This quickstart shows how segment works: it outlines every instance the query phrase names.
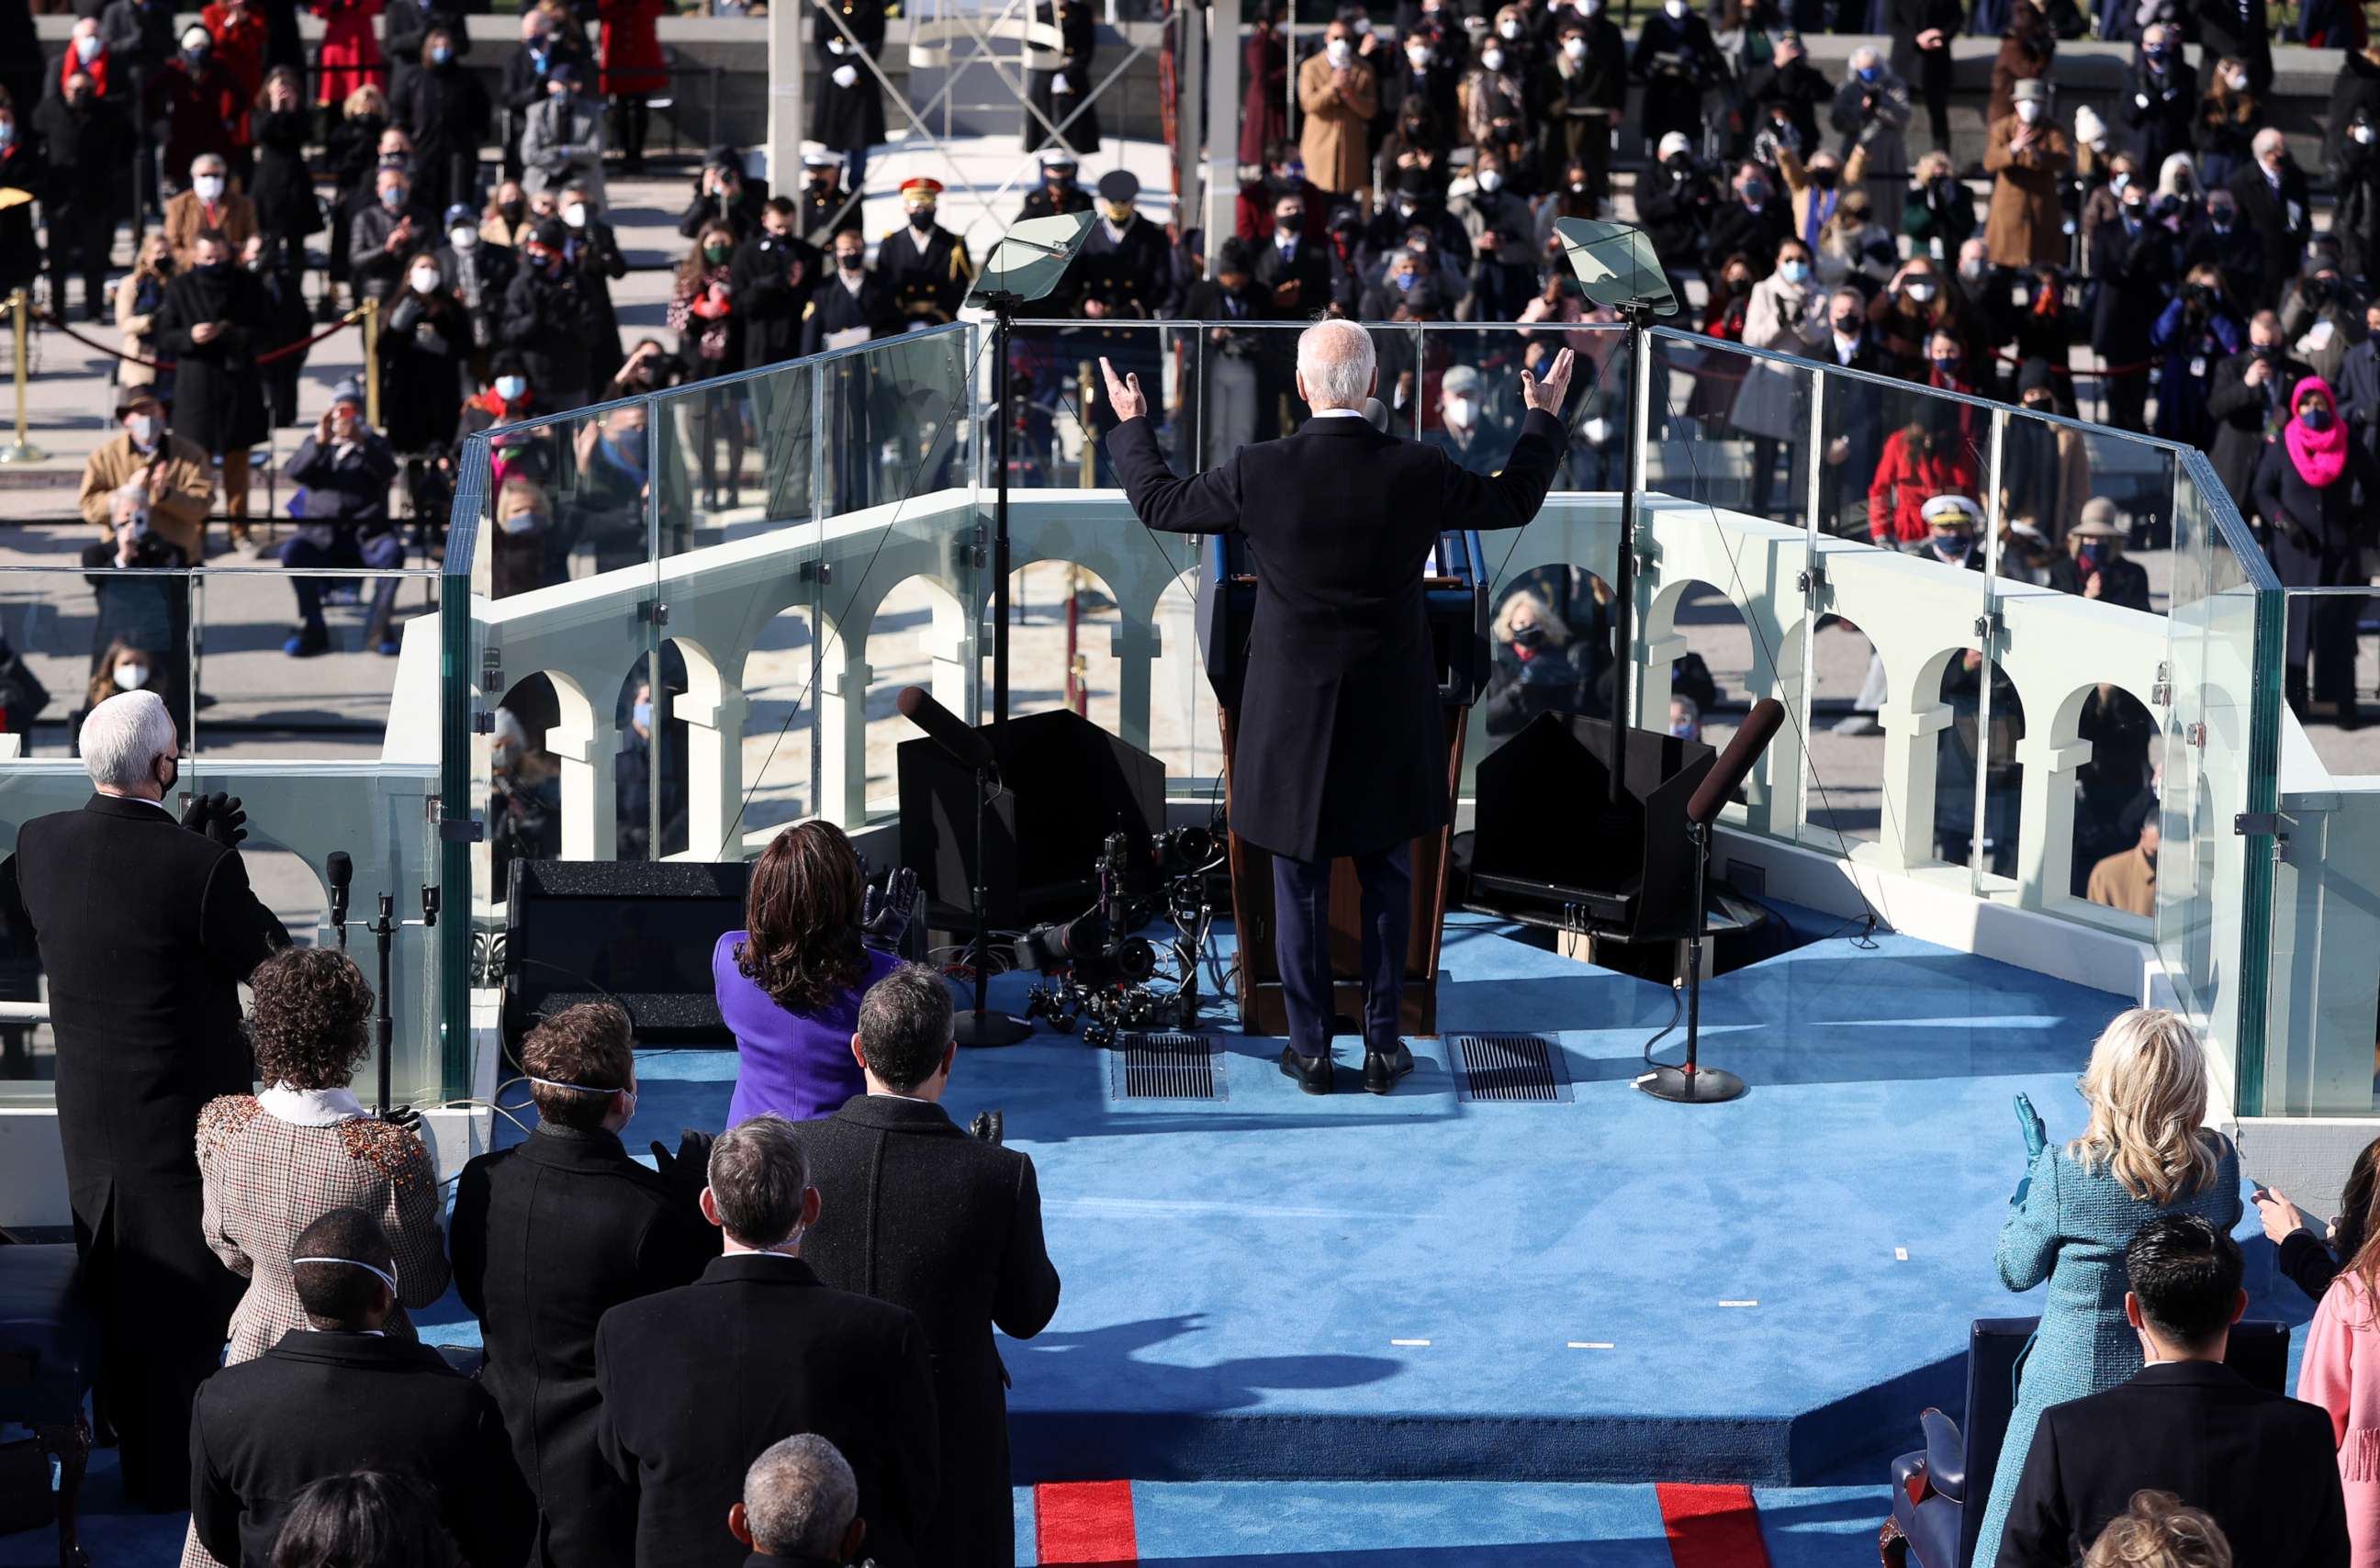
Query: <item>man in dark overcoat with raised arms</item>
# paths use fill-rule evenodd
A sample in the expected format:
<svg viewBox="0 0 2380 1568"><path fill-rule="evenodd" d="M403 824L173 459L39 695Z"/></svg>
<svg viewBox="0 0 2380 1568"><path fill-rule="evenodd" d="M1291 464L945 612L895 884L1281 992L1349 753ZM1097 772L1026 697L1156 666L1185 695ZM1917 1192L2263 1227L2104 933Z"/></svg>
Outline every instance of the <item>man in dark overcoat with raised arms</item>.
<svg viewBox="0 0 2380 1568"><path fill-rule="evenodd" d="M1411 920L1411 841L1451 821L1447 756L1423 591L1424 570L1442 531L1522 528L1536 516L1556 474L1564 441L1560 414L1573 360L1565 349L1541 382L1524 371L1521 395L1530 412L1501 473L1483 476L1456 467L1441 450L1376 431L1362 411L1378 378L1372 337L1352 322L1321 321L1299 338L1295 385L1314 414L1293 436L1242 447L1221 466L1183 480L1172 473L1160 451L1138 382L1102 360L1115 425L1106 444L1136 514L1152 529L1201 534L1242 531L1256 566L1257 594L1239 725L1232 804L1234 831L1272 854L1278 953L1291 1034L1280 1065L1310 1094L1332 1088L1329 896L1331 861L1352 858L1362 888L1365 1088L1385 1095L1413 1066L1399 1033L1399 1006Z"/></svg>

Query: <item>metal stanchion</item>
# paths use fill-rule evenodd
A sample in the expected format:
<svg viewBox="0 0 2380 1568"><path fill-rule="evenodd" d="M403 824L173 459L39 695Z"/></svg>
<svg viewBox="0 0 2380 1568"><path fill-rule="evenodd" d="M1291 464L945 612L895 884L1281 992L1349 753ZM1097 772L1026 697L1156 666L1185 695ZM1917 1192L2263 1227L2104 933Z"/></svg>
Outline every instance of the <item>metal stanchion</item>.
<svg viewBox="0 0 2380 1568"><path fill-rule="evenodd" d="M362 358L367 424L375 431L381 430L381 381L379 370L380 300L368 297L362 303Z"/></svg>
<svg viewBox="0 0 2380 1568"><path fill-rule="evenodd" d="M28 289L20 287L12 292L8 301L14 344L13 365L15 401L14 442L0 450L0 463L14 464L42 462L47 454L29 442L28 388L30 380L30 359L28 336L30 325L30 302Z"/></svg>
<svg viewBox="0 0 2380 1568"><path fill-rule="evenodd" d="M1087 359L1078 364L1077 398L1081 437L1080 458L1080 486L1085 489L1096 488L1098 444L1090 417L1097 396L1094 363Z"/></svg>

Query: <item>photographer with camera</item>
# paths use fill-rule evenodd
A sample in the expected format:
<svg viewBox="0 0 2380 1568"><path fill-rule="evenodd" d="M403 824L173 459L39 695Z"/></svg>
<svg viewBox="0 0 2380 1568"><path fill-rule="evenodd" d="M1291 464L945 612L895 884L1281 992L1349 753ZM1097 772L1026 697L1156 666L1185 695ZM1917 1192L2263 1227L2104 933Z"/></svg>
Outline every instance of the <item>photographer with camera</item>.
<svg viewBox="0 0 2380 1568"><path fill-rule="evenodd" d="M2326 236L2315 239L2304 270L2285 293L2278 310L2282 337L2316 375L2336 383L2347 352L2364 336L2363 295L2342 272L2335 243Z"/></svg>
<svg viewBox="0 0 2380 1568"><path fill-rule="evenodd" d="M1846 155L1856 147L1867 153L1866 178L1872 207L1880 212L1897 212L1909 173L1905 132L1912 112L1909 83L1890 70L1879 51L1864 45L1852 55L1852 73L1837 91L1829 114L1829 126L1842 140Z"/></svg>

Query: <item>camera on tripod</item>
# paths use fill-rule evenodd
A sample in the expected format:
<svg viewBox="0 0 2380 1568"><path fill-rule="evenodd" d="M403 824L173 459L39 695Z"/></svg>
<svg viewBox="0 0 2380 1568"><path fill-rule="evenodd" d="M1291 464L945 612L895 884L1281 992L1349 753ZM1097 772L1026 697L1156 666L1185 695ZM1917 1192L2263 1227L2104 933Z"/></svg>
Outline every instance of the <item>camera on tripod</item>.
<svg viewBox="0 0 2380 1568"><path fill-rule="evenodd" d="M1099 892L1096 907L1073 920L1031 928L1014 946L1017 966L1037 972L1066 968L1079 986L1140 985L1156 974L1157 955L1153 944L1135 932L1148 924L1153 913L1126 895L1130 854L1127 835L1119 832L1107 835L1094 870Z"/></svg>

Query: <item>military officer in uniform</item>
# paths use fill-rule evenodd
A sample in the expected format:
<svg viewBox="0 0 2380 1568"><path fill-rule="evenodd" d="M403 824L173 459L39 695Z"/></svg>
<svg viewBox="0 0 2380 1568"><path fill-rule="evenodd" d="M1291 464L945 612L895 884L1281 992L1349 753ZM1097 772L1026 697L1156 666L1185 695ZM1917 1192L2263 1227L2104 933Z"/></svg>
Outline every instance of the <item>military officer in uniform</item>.
<svg viewBox="0 0 2380 1568"><path fill-rule="evenodd" d="M974 268L963 239L937 224L938 203L943 186L932 177L919 176L905 180L899 188L907 220L905 226L887 234L880 243L876 269L890 289L894 308L910 329L953 322L971 284Z"/></svg>
<svg viewBox="0 0 2380 1568"><path fill-rule="evenodd" d="M1052 147L1039 154L1042 185L1024 196L1019 221L1091 211L1093 204L1091 194L1077 184L1078 164L1075 153Z"/></svg>
<svg viewBox="0 0 2380 1568"><path fill-rule="evenodd" d="M844 189L863 190L869 146L886 140L886 120L880 82L871 62L882 53L886 33L885 6L878 0L819 0L820 14L813 20L818 83L812 107L808 137L844 157Z"/></svg>
<svg viewBox="0 0 2380 1568"><path fill-rule="evenodd" d="M831 250L836 234L863 230L860 200L844 188L841 178L843 162L832 152L807 152L802 159L806 180L795 199L797 208L796 234L821 253Z"/></svg>
<svg viewBox="0 0 2380 1568"><path fill-rule="evenodd" d="M1150 323L1167 305L1171 269L1168 239L1160 226L1139 216L1135 204L1141 188L1135 176L1120 168L1101 176L1098 186L1099 222L1091 225L1073 273L1076 290L1075 314L1089 322L1119 323L1079 334L1080 359L1105 357L1145 375L1145 384L1155 385L1160 355L1159 334ZM1084 385L1091 395L1093 430L1102 435L1114 424L1113 415L1095 391L1096 381Z"/></svg>

